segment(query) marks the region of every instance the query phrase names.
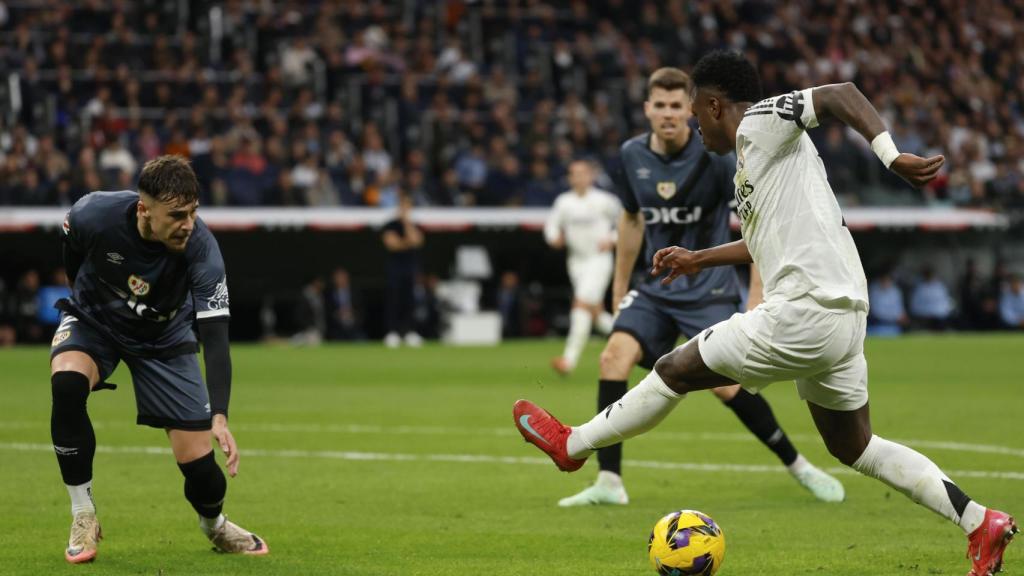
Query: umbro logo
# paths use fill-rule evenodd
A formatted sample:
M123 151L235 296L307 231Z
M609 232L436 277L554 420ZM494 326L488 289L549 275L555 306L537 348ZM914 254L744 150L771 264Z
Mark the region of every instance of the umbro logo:
M107 261L113 264L118 265L122 264L125 259L123 256L116 252L110 252L106 254L107 258Z
M636 172L638 179L649 179L651 174L651 170L647 168L643 167L636 170Z

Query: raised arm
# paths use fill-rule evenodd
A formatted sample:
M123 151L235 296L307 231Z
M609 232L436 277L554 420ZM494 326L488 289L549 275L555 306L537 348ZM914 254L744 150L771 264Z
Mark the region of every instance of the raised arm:
M921 187L935 177L944 162L944 156L938 155L928 158L922 158L912 154L899 152L876 109L853 83L846 83L826 85L815 88L812 94L814 110L818 119L828 116L835 117L858 132L870 143L873 150L886 167L904 179L914 187Z

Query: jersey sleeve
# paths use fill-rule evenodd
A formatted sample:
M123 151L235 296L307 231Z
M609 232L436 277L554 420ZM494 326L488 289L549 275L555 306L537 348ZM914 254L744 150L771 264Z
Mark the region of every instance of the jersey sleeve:
M739 129L755 146L774 153L785 152L798 140L805 130L818 126L818 122L814 109L812 92L810 88L766 99L747 109Z
M560 236L562 232L564 205L563 196L559 196L554 203L547 217L544 227L544 235L545 241L549 244L554 243Z
M612 178L616 194L620 201L623 209L628 212L634 214L640 211L639 205L635 194L626 173L625 160L625 151L623 149L618 167L614 170Z
M190 286L197 320L224 319L229 318L229 296L224 262L216 240L205 225L201 229L197 226L197 246L193 253L189 263L189 272Z
M63 239L66 246L78 254L85 254L91 244L94 233L93 226L95 218L90 214L96 211L91 209L94 199L90 195L86 195L74 204L66 215L62 225Z

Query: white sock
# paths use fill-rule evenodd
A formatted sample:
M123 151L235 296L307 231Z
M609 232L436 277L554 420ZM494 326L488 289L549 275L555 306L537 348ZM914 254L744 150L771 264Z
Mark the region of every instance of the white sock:
M71 512L73 517L78 514L84 512L88 512L95 513L95 506L92 497L92 487L91 480L83 484L75 486L66 485L71 501Z
M219 514L216 518L207 518L200 515L199 517L200 527L203 532L208 536L221 527L226 520L226 518L223 514Z
M567 450L570 457L577 460L586 457L594 450L621 442L626 439L639 435L655 427L676 405L685 395L678 394L669 388L653 369L642 381L630 390L624 396L597 415L589 422L575 428L567 440Z
M571 368L575 367L584 346L589 338L591 332L592 320L590 312L581 308L572 308L570 316L570 328L563 355Z
M605 335L611 334L614 322L614 317L608 311L602 311L597 317L595 325L596 329L600 334Z
M797 475L806 469L812 466L809 461L804 458L802 454L798 454L796 459L790 464L787 467L790 473L795 476Z
M620 475L610 471L600 470L595 484L598 485L614 489L623 487L623 483Z
M973 502L969 502L962 518L957 514L943 481L953 483L931 460L919 453L905 446L889 441L873 435L867 447L852 467L863 474L880 480L909 497L915 502L922 505L957 524L969 534L980 525L984 518L985 508Z

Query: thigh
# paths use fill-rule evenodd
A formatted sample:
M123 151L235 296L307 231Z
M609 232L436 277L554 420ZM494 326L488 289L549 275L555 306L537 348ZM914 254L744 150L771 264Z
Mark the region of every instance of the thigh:
M590 305L595 305L603 303L611 278L613 262L609 254L600 254L583 260L574 266L570 265L571 277L574 289L574 295L576 299Z
M824 371L813 375L795 379L800 397L808 402L831 410L842 411L853 411L867 404L868 400L868 372L866 359L863 352L863 341L866 323L864 314L858 313L844 318L837 329L850 332L850 342L846 357ZM836 341L841 341L841 334L836 337Z
M808 406L815 424L830 453L845 464L852 465L860 456L870 441L872 436L869 405L865 404L854 410L832 410L808 401Z
M624 332L632 336L641 345L642 357L639 364L645 368L651 369L659 358L673 349L679 334L674 322L665 309L661 308L647 295L632 289L619 305L618 314L613 326L613 332Z
M185 354L166 359L148 358L126 358L125 361L132 373L138 413L137 423L143 425L184 430L209 430L211 426L211 417L208 394L200 369L197 354Z
M62 312L51 343L51 373L62 371L77 371L89 377L91 386L106 380L115 369L119 361L119 353L100 333L66 312Z
M633 335L622 331L612 333L600 356L600 375L601 379L622 380L627 380L634 365L640 361L643 355L640 344Z

